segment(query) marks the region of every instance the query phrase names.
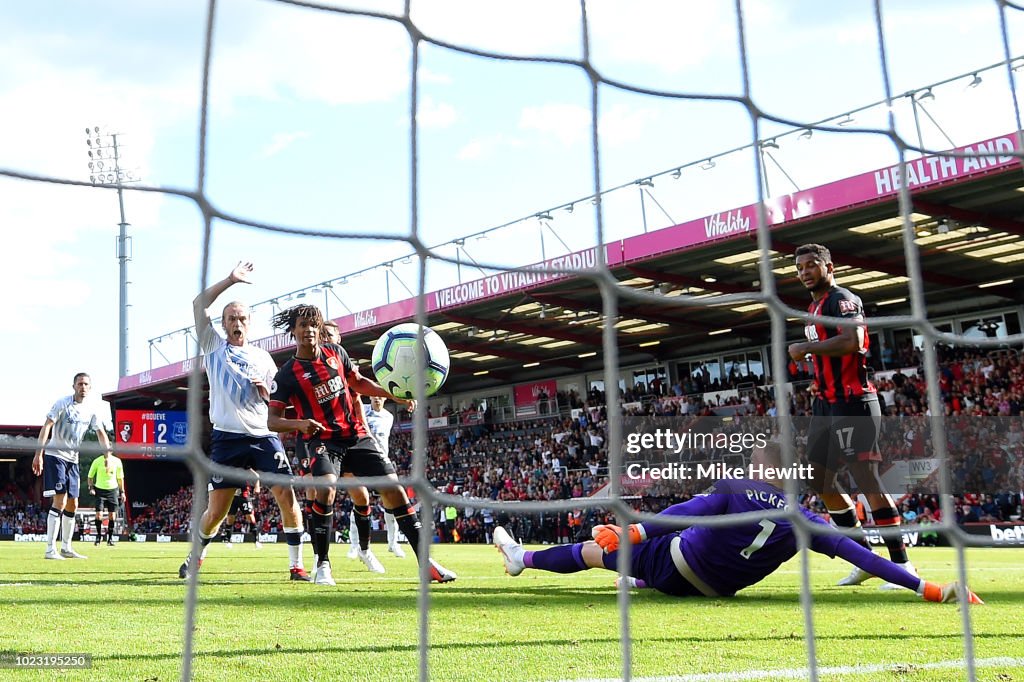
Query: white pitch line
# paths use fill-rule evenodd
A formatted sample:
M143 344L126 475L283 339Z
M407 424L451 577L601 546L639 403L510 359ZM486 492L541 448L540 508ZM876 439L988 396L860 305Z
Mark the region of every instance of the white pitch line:
M810 675L809 669L805 667L771 670L753 670L652 677L632 677L633 682L730 682L747 680L778 679L807 679ZM818 668L818 675L841 675L864 674L905 671L967 668L964 659L924 663L896 663L822 667ZM976 660L975 667L995 667L999 666L1024 667L1024 658L996 657ZM588 679L563 680L560 682L619 682L620 678L586 678Z

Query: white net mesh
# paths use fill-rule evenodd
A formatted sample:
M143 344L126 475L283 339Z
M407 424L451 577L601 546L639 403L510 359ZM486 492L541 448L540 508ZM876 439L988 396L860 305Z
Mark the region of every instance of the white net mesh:
M218 2L208 4L199 133L198 174L195 186L187 190L137 186L131 191L173 194L193 202L203 215L205 227L202 256L203 288L209 279L210 247L219 227L230 225L286 235L300 235L325 240L401 240L409 245L418 259L416 291L425 292L429 261L462 265L463 258L431 248L420 220L422 146L416 112L421 110L421 51L437 48L485 60L544 63L574 69L586 79L589 92L587 134L590 140L594 197L602 197L602 139L599 115L603 98L610 92L689 102L731 102L744 110L750 127L751 153L748 171L760 203L756 231L760 254L759 289L717 296L713 301L685 294L670 298L625 287L610 273L603 249L596 249L598 261L592 269L545 270L549 273L578 277L600 290L605 320L618 319L621 300L659 308L684 308L726 304L763 303L772 325L772 367L786 367L787 318L808 319L804 312L784 304L777 295L772 262L773 242L766 210L767 174L797 184L772 157L759 154L766 121L811 131L886 141L898 154L901 172L905 176L908 153L940 153L923 147L918 121L916 142L899 131L895 111L904 101L891 89L883 2L874 2L878 71L883 81L885 112L875 127L774 116L754 98L744 4L738 0L733 8L742 85L741 93L729 95L643 87L604 76L591 59L589 3L580 2L575 20L580 41L577 57L543 57L499 52L440 41L414 19L415 3L407 3L402 15L360 10L320 3L276 0L281 5L355 19L388 22L405 33L412 47L409 73L409 210L412 222L405 236L282 225L246 219L217 210L211 202L207 181L209 160L208 103L216 93L211 83L218 23ZM620 404L609 390L608 425L610 499L514 503L469 499L437 493L425 475L427 424L423 413L415 418L413 467L404 483L414 487L424 504L424 520L432 518L434 505L470 506L525 513L601 506L615 511L622 525L642 519L622 498L623 438ZM915 211L906 185L898 192L911 316L867 319L873 329L912 327L924 337L924 367L928 388L928 405L932 414L943 414L938 387L936 342L963 343L965 339L939 330L928 320L919 255L911 215ZM809 676L818 679L807 550L810 533L821 530L807 523L795 509L777 514L794 520L801 550L801 595ZM195 435L184 453L195 480L193 528L198 527L210 476L230 474L231 470L211 464L200 449ZM1015 129L1021 129L1006 14L1024 9L1004 0L991 2L998 16ZM420 570L419 613L419 679L428 679L429 618L430 596L428 568L424 562ZM181 678L191 680L196 610L200 602L195 578L191 580L187 595ZM945 531L956 548L960 582L966 584L964 549L975 540L956 526L949 496L943 495L943 523L935 529ZM775 373L782 441L786 460L795 462L788 385ZM605 324L601 341L606 387L618 386L619 358L615 325ZM622 677L629 680L632 668L628 589L623 585L619 597ZM962 609L963 651L969 679L976 679L970 611ZM604 201L594 201L577 210L592 209L595 245L608 242ZM190 391L188 405L192 434L201 433L202 399L199 389ZM4 169L4 176L40 182L87 184ZM477 259L473 265L489 272L530 271ZM745 518L702 518L699 525L720 526L744 522ZM970 339L975 345L1021 343L1023 336L999 339ZM417 298L416 321L427 324L425 298ZM631 554L627 544L620 554L620 572L628 573ZM193 389L202 386L201 369L196 365L188 385ZM947 456L944 438L937 438L934 447L941 463ZM657 210L674 223L665 207L647 192ZM288 483L290 479L264 475L264 484ZM430 533L424 533L420 549L424 556L430 549ZM942 467L942 492L950 492L949 478ZM970 153L946 153L944 157L971 157ZM199 550L199 539L194 537L193 553ZM567 3L552 11L565 12Z

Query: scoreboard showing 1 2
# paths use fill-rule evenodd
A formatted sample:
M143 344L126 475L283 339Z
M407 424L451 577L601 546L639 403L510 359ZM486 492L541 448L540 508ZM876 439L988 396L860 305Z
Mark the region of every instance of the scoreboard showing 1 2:
M126 458L153 456L170 446L184 446L188 438L188 419L186 411L135 410L117 410L115 424L115 442L125 444L132 443L152 446L151 450L147 447L147 454L139 455L125 454Z

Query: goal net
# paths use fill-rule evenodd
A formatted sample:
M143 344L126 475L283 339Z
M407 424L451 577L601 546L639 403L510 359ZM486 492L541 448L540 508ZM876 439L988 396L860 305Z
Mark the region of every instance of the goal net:
M408 108L404 122L381 121L404 139L405 160L387 169L391 177L406 180L392 195L408 209L408 230L367 233L346 217L344 206L323 225L295 225L281 218L252 218L218 207L210 181L218 135L227 133L211 125L210 111L226 82L217 79L219 62L237 58L229 50L217 51L218 40L232 29L223 19L225 4L210 0L204 37L197 179L187 190L135 185L131 192L159 192L192 202L203 215L201 290L218 277L210 267L214 245L220 238L294 239L293 244L357 245L398 243L409 248L407 268L386 278L387 286L417 294L414 320L427 325L430 282L462 280L463 271L493 276L573 278L600 293L601 308L590 312L599 329L607 412L608 484L606 495L550 501L500 502L438 492L427 477L428 422L423 412L414 415L412 469L402 483L415 488L428 524L437 505L519 514L594 509L613 510L621 526L653 517L636 511L634 487L625 487L624 408L615 389L620 381L619 323L623 306L648 311L652 319L676 311L745 306L770 319L772 380L784 463L797 463L798 427L792 418L794 386L780 369L790 365L787 347L795 326L813 320L802 304L782 300L775 283L791 249L772 238L780 209L791 219L808 207L782 205L776 200L804 184L778 155L779 145L813 139L826 140L832 155L860 156L866 147L892 161L893 173L881 179L899 199L898 229L902 240L909 315L887 317L872 312L865 321L872 331L911 327L919 337L929 414L943 415L937 345L972 345L988 349L1024 343L1024 335L970 338L941 329L929 321L912 192L918 159L932 157L932 170L951 160L990 159L993 151L960 150L928 109L925 92L895 92L891 54L894 40L886 29L887 2L864 4L874 30L872 59L882 98L871 106L838 115L833 110L797 115L779 103L778 93L759 92L756 55L768 37L757 35L758 3L717 4L713 11L698 3L543 2L547 19L575 35L573 48L554 55L536 51L514 3L442 3L446 11L421 17L421 1L384 9L340 3L273 0L286 28L288 13L321 13L325 28L309 39L332 44L331 26L381 22L408 44L407 61L384 66L407 74ZM425 93L424 84L441 77L429 65L443 59L473 60L503 78L510 64L556 70L565 77L555 82L579 100L578 107L532 107L522 123L586 141L590 155L578 174L589 179L589 188L577 200L563 195L556 216L547 211L478 234L477 248L455 239L438 247L429 226L440 219L421 215L425 193L442 180L434 172L433 155L517 154L514 138L499 136L457 148L424 132L431 119L448 113ZM712 285L639 289L615 276L605 245L626 233L677 225L679 216L713 214L702 195L711 170L725 171L751 200L751 214L718 215L704 224L708 235L728 236L742 229L750 235L748 263L752 284L718 291ZM711 88L707 78L692 89L688 83L652 83L630 70L625 77L605 69L595 45L595 17L635 24L635 42L610 49L642 52L645 40L672 40L679 26L679 60L687 60L688 40L703 46L684 26L688 12L724 13L712 39L734 43L729 86ZM623 183L610 169L635 120L616 120L616 105L626 99L672 101L680 114L679 125L698 129L720 116L743 135L737 148L723 153L695 139L672 156L689 158L645 179ZM792 504L777 516L794 522L800 547L801 593L808 677L818 679L808 549L812 533L823 532L799 513L797 482L786 484ZM1002 45L1002 60L984 73L1007 81L999 132L1021 127L1008 18L1024 8L1006 0L992 0L990 11ZM941 427L930 431L939 472L930 479L943 498L942 521L934 526L955 547L961 584L966 584L965 549L981 542L958 527L950 496L953 484L943 469L949 453ZM192 529L198 527L211 477L233 473L210 462L194 436L180 451L194 476ZM339 73L340 101L359 101L359 92L380 86L361 75L360 56L338 45L323 51ZM450 30L461 14L495 13L488 21L507 22L516 37L495 46L477 44L469 31ZM429 570L425 562L420 569L418 678L430 679ZM196 611L202 604L195 576L188 584L181 679L192 678ZM618 593L621 675L630 679L633 659L629 587L624 583ZM202 369L196 364L189 381L188 409L192 434L203 431ZM963 654L968 678L977 680L970 609L962 612ZM527 228L540 253L503 257ZM38 182L87 183L0 168L2 175ZM737 405L754 399L759 389L754 381L738 379ZM583 250L592 248L593 259L552 264L551 256ZM655 186L688 179L693 190L670 197ZM683 525L728 526L738 520L726 516L687 520ZM528 212L515 198L516 178L492 178L510 187L509 205ZM366 181L353 176L303 179L304 184ZM295 68L283 54L269 58L260 68ZM629 573L631 548L625 544L619 558L620 573ZM301 73L295 74L296 89L322 87ZM291 483L288 477L263 475L263 485ZM431 532L421 537L421 555L430 552ZM1001 156L1019 157L1020 139L1012 150L999 150ZM554 323L568 325L580 319L579 311ZM816 87L794 74L794 88ZM368 173L381 171L381 164L367 162ZM744 364L742 374L766 373ZM521 265L543 261L543 270ZM830 320L838 326L854 327L849 321ZM193 554L201 548L194 532Z

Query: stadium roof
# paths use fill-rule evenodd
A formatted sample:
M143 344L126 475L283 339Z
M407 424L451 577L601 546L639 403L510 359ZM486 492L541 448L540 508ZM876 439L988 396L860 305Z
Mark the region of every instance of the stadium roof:
M43 425L0 425L0 436L37 438Z
M762 302L727 300L715 305L667 305L659 301L684 295L712 304L724 294L759 294L759 251L756 242L757 204L708 216L604 245L605 258L617 282L643 295L643 301L620 296L614 325L618 331L620 367L653 362L702 352L721 352L770 342L769 319ZM428 324L443 336L453 357L445 394L597 370L603 367L601 340L605 323L598 284L576 274L598 262L595 248L547 260L527 272L504 272L425 294ZM1024 303L1024 177L1015 156L1016 134L1012 133L957 149L968 156L924 157L908 161L906 179L912 197L912 219L921 261L921 280L930 315L959 314ZM817 242L828 246L836 263L837 281L861 294L870 316L909 314L907 273L902 224L898 207L899 173L898 165L766 200L777 292L782 302L804 311L809 297L793 272L792 253L799 244ZM181 406L194 358L120 379L118 391L105 396L119 407ZM352 358L366 362L376 338L393 324L410 320L415 312L415 298L396 302L336 319ZM292 342L283 334L258 341L279 360L291 353Z

